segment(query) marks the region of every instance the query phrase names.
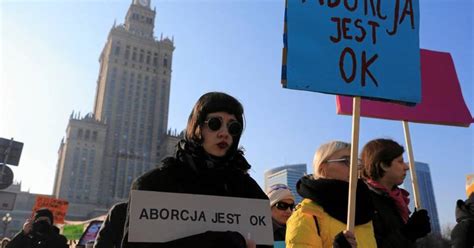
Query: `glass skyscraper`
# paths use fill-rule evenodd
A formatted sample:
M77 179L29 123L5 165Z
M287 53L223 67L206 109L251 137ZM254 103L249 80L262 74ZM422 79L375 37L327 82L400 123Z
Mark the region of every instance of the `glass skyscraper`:
M421 208L426 209L429 213L431 223L432 233L441 234L441 232L437 209L433 187L430 170L427 163L419 162L415 162L415 166L418 183L420 197L419 198L421 202ZM413 213L414 209L414 200L411 177L407 175L403 184L403 188L410 192L410 209Z
M307 169L306 164L296 164L292 165L286 165L278 167L265 171L264 175L265 191L268 191L269 187L275 184L284 184L288 186L291 190L295 198L296 203L301 202L302 198L296 191L296 184L301 177L307 173Z

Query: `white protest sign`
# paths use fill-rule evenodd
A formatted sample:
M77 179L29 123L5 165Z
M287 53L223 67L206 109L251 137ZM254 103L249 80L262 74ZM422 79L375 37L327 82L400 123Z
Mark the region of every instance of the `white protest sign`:
M208 231L236 231L240 233L246 238L250 237L256 244L273 245L273 234L271 214L268 200L200 195L132 190L129 214L129 242L166 242Z

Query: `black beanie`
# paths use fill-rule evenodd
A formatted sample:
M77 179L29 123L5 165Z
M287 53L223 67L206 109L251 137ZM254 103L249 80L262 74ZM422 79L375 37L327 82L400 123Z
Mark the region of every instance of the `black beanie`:
M35 213L34 218L35 221L40 217L46 216L47 217L50 219L51 225L53 224L54 220L53 214L49 209L45 208L40 208L42 209L38 209Z

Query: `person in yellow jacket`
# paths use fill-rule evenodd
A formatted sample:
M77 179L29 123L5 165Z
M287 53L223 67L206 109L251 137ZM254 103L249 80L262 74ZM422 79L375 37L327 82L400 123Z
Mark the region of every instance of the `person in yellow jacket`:
M320 146L315 154L313 161L314 174L302 177L297 184L297 192L305 199L298 206L287 222L286 241L286 248L334 248L352 248L356 247L369 248L377 247L372 222L374 209L370 199L369 189L362 180L358 181L356 196L355 228L353 233L345 230L346 226L348 201L350 153L350 144L339 141L333 141Z

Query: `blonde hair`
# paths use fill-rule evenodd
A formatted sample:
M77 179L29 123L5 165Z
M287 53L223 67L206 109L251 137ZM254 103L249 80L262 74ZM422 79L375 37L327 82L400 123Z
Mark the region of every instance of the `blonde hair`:
M331 156L335 153L341 150L346 149L350 149L351 145L348 143L340 141L331 141L320 146L315 153L313 160L313 177L316 178L320 178L320 177L324 178L324 175L321 174L322 169L321 165Z

